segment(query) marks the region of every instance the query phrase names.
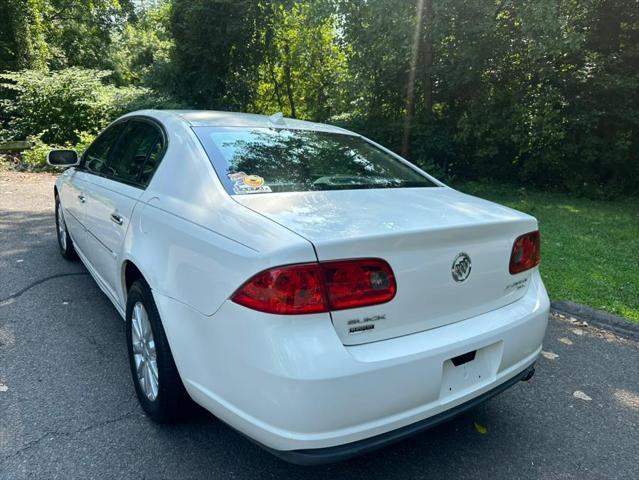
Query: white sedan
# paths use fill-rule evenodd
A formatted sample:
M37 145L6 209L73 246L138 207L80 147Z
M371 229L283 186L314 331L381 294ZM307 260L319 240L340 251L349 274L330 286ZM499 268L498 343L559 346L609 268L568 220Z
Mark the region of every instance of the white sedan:
M339 460L386 445L435 425L532 376L546 328L550 302L539 274L540 238L535 217L458 192L383 147L359 135L336 127L275 116L198 111L148 111L130 113L111 124L79 159L74 151L54 150L49 155L49 164L68 167L57 180L54 193L59 247L65 259L78 256L125 321L132 379L141 405L150 418L161 423L174 420L186 411L190 398L239 431L286 460L306 464Z

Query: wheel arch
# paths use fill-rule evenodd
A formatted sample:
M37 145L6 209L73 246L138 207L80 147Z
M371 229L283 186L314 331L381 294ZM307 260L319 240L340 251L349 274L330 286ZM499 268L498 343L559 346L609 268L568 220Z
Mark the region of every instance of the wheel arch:
M121 282L123 295L124 305L126 307L128 292L134 282L139 279L143 280L147 285L151 286L148 277L134 260L128 258L123 261L121 268Z

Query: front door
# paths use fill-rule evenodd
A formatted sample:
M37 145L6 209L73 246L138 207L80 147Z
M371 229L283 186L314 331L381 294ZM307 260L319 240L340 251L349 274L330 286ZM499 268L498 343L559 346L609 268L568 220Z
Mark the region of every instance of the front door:
M60 199L63 209L64 219L67 229L76 248L82 252L86 249L86 238L85 227L81 220L84 216L85 206L84 185L81 178L82 174L75 168L70 168L63 173L62 178L63 185L60 191Z

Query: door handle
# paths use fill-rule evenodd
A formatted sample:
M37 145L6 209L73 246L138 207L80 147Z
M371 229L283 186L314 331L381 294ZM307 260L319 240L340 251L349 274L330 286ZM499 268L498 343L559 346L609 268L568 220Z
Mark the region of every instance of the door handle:
M78 198L80 202L81 203L85 203L86 199L84 195L80 194L79 196L78 194Z
M122 225L123 223L123 218L117 214L116 213L112 213L110 216L111 220L118 225Z

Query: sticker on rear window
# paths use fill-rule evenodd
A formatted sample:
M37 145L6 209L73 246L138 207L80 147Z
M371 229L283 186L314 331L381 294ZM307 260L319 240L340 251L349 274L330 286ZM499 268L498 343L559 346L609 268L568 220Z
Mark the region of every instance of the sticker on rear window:
M248 175L242 178L242 180L245 185L250 186L255 188L262 187L264 184L264 178L256 175Z
M271 193L272 191L270 187L265 185L258 187L254 187L240 183L236 183L233 188L235 194L243 194L266 193Z
M239 194L266 193L271 193L272 191L270 187L264 184L264 178L256 175L247 175L243 172L239 172L238 174L234 174L234 188L233 186L234 193ZM232 178L230 174L228 178Z
M244 172L242 171L240 172L232 173L228 173L227 175L230 180L234 182L242 179L248 175Z

